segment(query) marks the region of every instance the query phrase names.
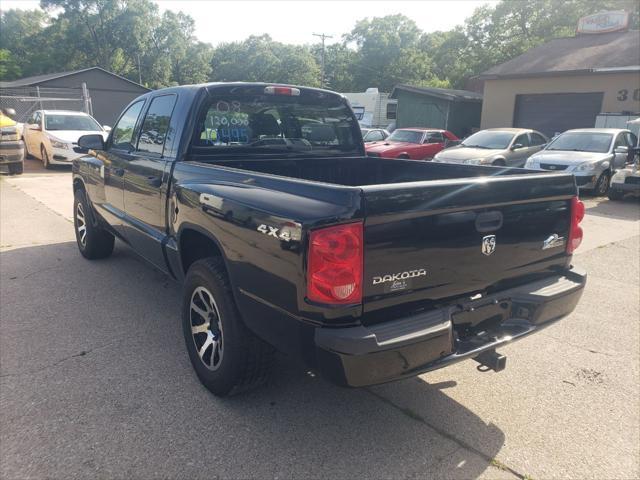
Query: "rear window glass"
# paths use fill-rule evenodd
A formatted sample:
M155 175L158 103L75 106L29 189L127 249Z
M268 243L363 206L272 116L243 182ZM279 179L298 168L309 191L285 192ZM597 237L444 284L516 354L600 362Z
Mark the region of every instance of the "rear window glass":
M199 153L222 153L241 152L270 153L283 151L290 152L300 152L323 155L338 152L356 151L359 145L359 128L348 106L338 97L318 92L302 92L300 96L263 94L264 87L259 87L259 95L213 95L199 119L193 144L197 147Z

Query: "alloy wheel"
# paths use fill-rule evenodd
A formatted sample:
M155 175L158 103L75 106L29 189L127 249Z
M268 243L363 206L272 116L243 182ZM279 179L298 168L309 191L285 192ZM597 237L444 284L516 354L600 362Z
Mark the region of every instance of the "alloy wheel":
M76 209L76 226L78 234L82 247L86 247L87 226L83 208L82 203L78 202Z
M207 288L200 286L195 289L192 294L190 304L189 311L191 331L193 340L198 356L206 368L210 370L217 370L221 364L224 352L222 324L217 306L213 296Z
M609 177L608 176L605 171L605 173L602 173L598 180L597 187L597 192L599 195L603 195L607 194Z

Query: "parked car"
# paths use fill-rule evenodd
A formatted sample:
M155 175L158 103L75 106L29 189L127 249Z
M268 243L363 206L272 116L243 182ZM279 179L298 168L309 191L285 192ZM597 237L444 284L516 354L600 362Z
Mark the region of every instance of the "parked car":
M526 168L559 171L575 174L577 184L579 188L590 191L596 195L603 196L607 194L612 176L616 170L624 167L628 160L632 160L633 153L631 149L636 145L637 138L631 131L624 129L588 128L567 131L557 136L547 145L545 149L530 157L526 163Z
M365 146L367 155L373 157L394 158L420 160L430 160L439 152L448 145L449 142L459 140L454 134L445 130L417 128L401 128L396 130L382 143L376 142Z
M636 157L633 163L628 164L625 168L617 170L612 177L609 190L607 195L609 199L614 201L621 200L626 196L640 197L640 162L639 158L640 154L640 147L635 147Z
M494 128L479 131L464 139L459 145L450 147L435 156L434 161L439 162L518 167L523 167L528 157L542 149L548 141L545 135L535 130L511 128Z
M94 118L84 112L56 110L38 110L33 113L25 123L23 136L27 154L41 159L46 169L55 164L64 164L68 165L79 155L73 151L73 146L77 145L78 138L83 135L90 134L98 134L107 139L109 127L100 125Z
M366 143L381 141L385 140L390 134L390 133L383 129L365 128L361 128L361 132L363 137L363 141Z
M229 395L264 381L276 348L302 361L340 385L363 386L412 376L470 358L498 372L506 363L496 348L539 330L572 311L582 293L587 275L572 266L572 255L583 238L579 223L584 213L573 177L562 173L493 171L482 167L366 157L356 117L342 95L319 89L255 83L215 83L150 91L127 106L106 142L101 134L81 136L77 149L87 154L73 161L74 225L79 252L89 260L110 256L117 236L155 266L182 282L182 324L187 353L198 377L215 395ZM140 141L153 130L164 140L161 144ZM217 124L215 137L201 133Z
M21 138L21 130L20 125L11 117L15 117L15 110L8 108L0 111L0 167L6 167L8 174L23 174L25 153L24 144Z

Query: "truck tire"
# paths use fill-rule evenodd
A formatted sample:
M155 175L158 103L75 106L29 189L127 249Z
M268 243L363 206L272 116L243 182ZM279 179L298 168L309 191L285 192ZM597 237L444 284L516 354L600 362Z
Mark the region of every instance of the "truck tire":
M78 188L74 195L74 229L79 250L84 257L90 260L105 258L111 255L113 251L115 239L114 235L110 232L100 227L94 219L84 191Z
M218 397L233 395L262 384L267 380L274 358L274 349L256 336L245 326L236 307L223 263L220 258L212 257L193 262L187 273L183 293L182 319L184 336L189 357L196 374L205 387Z
M22 174L24 169L24 165L23 162L18 162L20 163L15 163L9 164L8 169L10 174Z
M624 197L624 192L619 190L611 189L610 188L607 194L607 195L610 200L617 201L622 200Z

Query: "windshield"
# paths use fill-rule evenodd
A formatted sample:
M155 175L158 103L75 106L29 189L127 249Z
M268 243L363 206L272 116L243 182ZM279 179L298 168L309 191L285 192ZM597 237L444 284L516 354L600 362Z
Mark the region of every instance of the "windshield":
M60 114L52 115L45 115L45 130L54 131L101 131L102 129L98 123L92 118L88 116L74 115L64 115Z
M359 152L361 143L358 125L348 105L339 97L320 92L302 90L299 96L264 94L265 87L255 87L251 86L239 95L229 94L213 96L200 118L194 143L198 153L206 154L231 153L249 153L300 152L323 155L334 153Z
M612 134L603 133L581 132L568 132L560 135L553 140L549 145L546 150L576 151L603 153L608 152L613 137Z
M485 131L476 132L465 140L460 144L466 147L471 147L489 149L506 149L511 142L515 134L510 132L496 131Z
M423 136L423 132L407 130L396 130L388 137L387 141L403 142L410 143L420 143Z

